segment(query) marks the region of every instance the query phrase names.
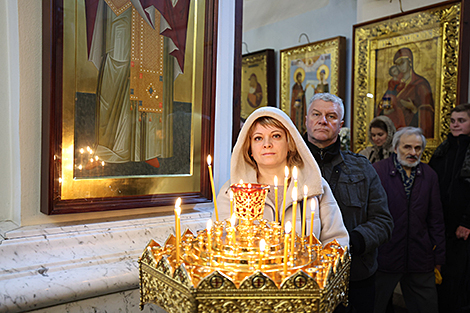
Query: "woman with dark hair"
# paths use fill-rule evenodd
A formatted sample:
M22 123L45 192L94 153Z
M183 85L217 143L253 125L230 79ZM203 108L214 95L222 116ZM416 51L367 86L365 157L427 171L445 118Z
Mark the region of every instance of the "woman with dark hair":
M393 153L392 140L394 135L396 131L395 127L391 119L385 116L376 116L372 121L369 126L368 134L370 142L372 143L372 146L367 147L363 150L358 153L367 157L371 163L374 163L387 158Z
M342 219L342 215L329 186L322 177L319 167L292 121L284 112L276 108L264 107L253 112L246 121L238 137L231 159L231 178L222 188L217 197L219 220L230 218L230 200L229 193L231 184L237 183L241 180L246 183L256 183L270 185L270 191L266 199L264 214L263 218L270 221L275 221L274 179L276 175L280 183L284 181L286 165L292 172L294 165L298 170L297 183L299 188L297 202L303 201L303 186L308 186L307 201L307 207L310 211L312 201L316 201L318 205L314 217L314 234L324 245L336 239L343 246L349 246L349 237ZM285 221L291 220L292 214L292 191L294 187L294 180L290 176L286 196L286 204ZM278 199L279 207L277 220L281 220L283 209L280 205L283 201L283 192L278 192ZM301 230L301 205L298 205L296 214L298 218L296 222L296 229ZM310 232L310 214L306 215L307 234ZM278 186L279 190L283 190L284 186Z

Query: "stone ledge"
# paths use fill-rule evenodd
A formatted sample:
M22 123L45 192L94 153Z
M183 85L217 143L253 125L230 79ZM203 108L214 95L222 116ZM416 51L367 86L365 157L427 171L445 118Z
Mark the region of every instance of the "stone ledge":
M169 235L174 233L174 218L170 216L121 221L62 226L35 226L21 227L6 232L0 246L0 288L2 292L0 298L0 311L17 312L42 308L99 296L139 288L138 258L151 238L163 245ZM205 228L206 222L210 217L210 212L204 211L196 213L183 214L181 218L182 231L189 227L193 232Z

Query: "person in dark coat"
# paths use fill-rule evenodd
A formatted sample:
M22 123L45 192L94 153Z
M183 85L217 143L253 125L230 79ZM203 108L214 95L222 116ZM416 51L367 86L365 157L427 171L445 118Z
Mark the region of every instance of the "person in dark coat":
M470 230L470 104L462 104L457 106L451 111L450 126L451 133L449 133L446 140L437 148L428 164L438 173L440 188L440 193L443 207L446 230L446 263L442 269L443 283L438 286L439 306L440 313L470 312L470 242L469 238Z
M410 312L438 313L438 304L434 268L440 269L441 265L445 263L445 238L444 221L439 192L438 176L432 168L426 164L419 162L426 145L426 140L420 128L406 127L398 130L393 139L394 154L389 158L373 164L379 176L388 198L388 206L394 222L394 228L390 241L379 247L378 262L379 266L376 277L376 292L375 313L384 313L389 300L399 281L406 305Z
M391 237L393 226L393 221L387 206L386 194L380 183L379 177L366 157L347 151L341 151L340 146L339 133L343 124L344 108L342 100L337 96L327 93L318 93L312 97L307 111L306 122L307 131L304 135L304 139L318 164L320 168L322 175L328 182L341 210L344 223L349 233L351 253L351 263L349 287L348 306L339 305L334 313L353 312L369 313L374 311L375 273L377 269L377 248Z

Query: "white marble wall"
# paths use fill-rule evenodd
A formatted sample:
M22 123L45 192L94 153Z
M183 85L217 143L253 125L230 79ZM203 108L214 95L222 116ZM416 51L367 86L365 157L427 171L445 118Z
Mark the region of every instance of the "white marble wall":
M89 223L81 225L59 226L30 226L8 231L2 235L6 238L0 243L0 312L21 312L38 309L44 309L39 312L121 312L138 312L139 300L138 290L139 286L138 259L148 242L153 239L162 245L169 235L174 233L174 216L167 216L120 221ZM188 228L195 232L200 229L204 229L207 221L210 217L210 207L195 213L183 214L181 218L182 231ZM51 307L61 305L52 311ZM113 296L100 297L109 294Z
M146 304L141 312L139 306L139 289L133 289L135 290L126 291L109 295L87 299L80 301L32 311L29 313L87 313L91 312L100 313L115 313L119 312L134 313L166 313L166 311L154 304Z

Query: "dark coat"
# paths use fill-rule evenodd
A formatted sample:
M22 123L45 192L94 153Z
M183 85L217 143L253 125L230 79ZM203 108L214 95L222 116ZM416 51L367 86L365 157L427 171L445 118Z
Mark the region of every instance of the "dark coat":
M437 148L432 157L429 164L438 174L446 228L449 238L456 238L455 233L458 226L470 228L470 137L463 135L456 137L451 134L449 134L447 139Z
M430 272L434 270L435 265L442 265L445 261L445 240L443 215L439 192L438 176L427 164L421 163L416 167L416 174L409 199L407 199L402 179L394 164L394 156L373 164L380 178L387 195L389 209L394 221L394 228L390 241L379 247L378 263L380 271L392 273L425 272Z
M366 279L372 276L377 270L377 248L390 238L393 227L393 221L387 207L386 194L380 183L379 177L366 157L347 151L339 151L339 139L331 147L319 150L329 150L325 154L333 151L333 157L325 156L324 160L318 160L318 148L308 141L306 133L304 139L318 163L323 177L327 180L331 187L342 213L344 223L349 233L352 257L350 276L351 281L357 281ZM339 174L336 184L332 187L334 173Z

